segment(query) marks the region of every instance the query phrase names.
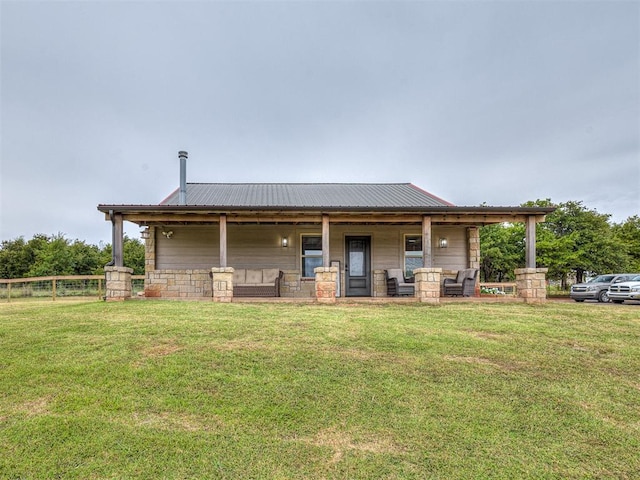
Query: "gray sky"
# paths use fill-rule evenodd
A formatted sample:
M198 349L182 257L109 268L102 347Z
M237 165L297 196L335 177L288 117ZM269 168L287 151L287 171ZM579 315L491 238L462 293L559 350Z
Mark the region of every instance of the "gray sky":
M191 182L411 182L455 204L514 206L530 200L549 198L555 202L578 200L619 222L640 213L640 1L549 2L461 1L330 1L174 2L164 1L40 2L1 0L1 167L0 240L59 232L92 243L111 240L111 227L96 209L97 203L157 204L179 185L178 149L189 151L187 179ZM125 232L137 237L139 228L130 224Z

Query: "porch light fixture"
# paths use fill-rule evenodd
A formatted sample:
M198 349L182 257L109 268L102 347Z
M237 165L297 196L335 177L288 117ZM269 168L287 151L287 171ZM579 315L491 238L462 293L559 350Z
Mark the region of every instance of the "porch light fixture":
M162 235L166 237L168 239L172 238L174 232L171 230L167 231L162 231Z
M145 240L150 238L150 232L148 228L149 227L145 227L140 233L141 238Z
M448 239L446 238L440 238L439 241L439 247L442 248L447 248L448 246Z
M283 248L287 248L288 246L288 238L283 236L282 239L282 246Z

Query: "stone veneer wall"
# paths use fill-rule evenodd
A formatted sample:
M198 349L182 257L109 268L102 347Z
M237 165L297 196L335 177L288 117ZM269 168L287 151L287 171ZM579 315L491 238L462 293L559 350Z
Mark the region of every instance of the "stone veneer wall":
M468 268L480 269L480 235L478 227L470 227L467 229L468 233L469 261L469 265Z
M283 270L284 275L281 284L280 293L281 297L308 298L312 298L316 296L315 285L315 279L302 279L298 270Z
M156 231L156 227L151 226L147 228L148 232L148 236L145 240L145 272L154 271L156 266L155 237Z
M548 270L547 268L521 268L515 270L517 290L518 296L524 299L525 303L542 303L546 302L546 274Z
M442 268L419 268L414 270L415 278L415 284L416 296L420 302L438 304L440 303L441 283Z
M210 274L211 270L152 270L145 273L145 297L150 298L199 299L212 298L212 280Z
M133 269L126 267L118 267L113 266L109 267L105 267L105 301L121 301L131 298L132 294L131 276L133 272Z

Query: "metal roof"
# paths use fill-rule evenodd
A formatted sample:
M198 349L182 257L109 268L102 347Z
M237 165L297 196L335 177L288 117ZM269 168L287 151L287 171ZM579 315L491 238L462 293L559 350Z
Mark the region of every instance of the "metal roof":
M192 206L205 206L221 208L309 208L373 208L390 209L438 207L452 207L452 204L409 183L377 184L336 183L187 183L186 204ZM165 206L179 206L179 189L177 189L159 204Z

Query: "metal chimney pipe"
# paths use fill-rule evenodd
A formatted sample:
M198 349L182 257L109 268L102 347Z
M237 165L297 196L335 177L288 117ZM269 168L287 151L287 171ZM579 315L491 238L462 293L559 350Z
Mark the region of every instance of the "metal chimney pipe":
M179 205L187 205L186 196L186 163L188 156L188 152L184 151L179 151L178 155L180 162L180 178L179 201Z

